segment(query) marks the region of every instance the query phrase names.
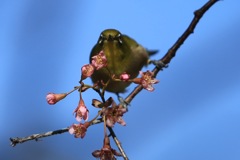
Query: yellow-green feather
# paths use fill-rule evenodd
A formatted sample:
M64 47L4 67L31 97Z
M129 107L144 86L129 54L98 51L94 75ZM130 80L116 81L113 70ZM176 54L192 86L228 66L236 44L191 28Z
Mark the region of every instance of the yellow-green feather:
M121 35L121 39L122 43L116 40L104 40L100 45L97 41L97 43L93 48L90 55L90 63L91 61L91 57L97 54L101 51L103 50L103 51L106 56L108 63L107 67L111 73L117 76L125 72L131 75L130 79L131 78L135 78L144 65L146 65L148 60L148 54L145 48L144 48L131 38L125 35ZM107 72L106 68L102 68L102 69L95 71L91 78L95 84L98 81L102 80L106 83L109 79L110 81L110 82L106 88L107 91L113 92L115 93L124 92L126 87L131 83L123 82L118 82L112 81L108 71ZM109 30L106 30L101 33L104 37L108 37L110 34L113 38L114 37L121 33L120 32L116 30L112 29L107 29Z

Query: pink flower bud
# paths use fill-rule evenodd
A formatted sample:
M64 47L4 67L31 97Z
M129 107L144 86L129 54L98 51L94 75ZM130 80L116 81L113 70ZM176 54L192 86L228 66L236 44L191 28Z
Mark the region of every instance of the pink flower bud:
M126 73L124 73L120 75L120 79L123 81L128 81L130 79L130 75Z
M52 105L57 103L59 101L66 97L68 95L66 93L60 94L48 93L46 97L47 103L48 101L48 104Z

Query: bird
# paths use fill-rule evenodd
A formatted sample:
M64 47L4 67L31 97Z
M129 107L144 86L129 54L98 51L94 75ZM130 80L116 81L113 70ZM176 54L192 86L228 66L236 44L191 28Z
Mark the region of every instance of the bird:
M126 73L130 75L130 79L136 78L138 76L139 72L142 68L148 64L149 60L149 56L150 56L158 52L158 50L148 50L138 43L132 38L126 35L115 29L107 29L102 31L99 37L97 42L92 49L90 55L90 64L92 60L92 57L96 55L100 52L103 51L106 57L107 61L107 66L98 70L94 71L95 72L91 75L92 83L103 82L103 84L107 84L104 89L109 92L112 92L117 94L126 92L126 88L131 84L131 82L123 81L114 81L111 76L119 77L121 74ZM99 83L100 87L103 87L101 83Z

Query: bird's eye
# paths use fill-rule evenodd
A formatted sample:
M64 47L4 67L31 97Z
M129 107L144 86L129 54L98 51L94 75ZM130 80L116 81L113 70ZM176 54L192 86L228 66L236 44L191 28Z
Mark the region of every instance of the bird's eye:
M119 33L116 37L119 43L122 44L121 34Z
M103 35L101 34L98 41L99 45L100 43L101 45L104 40L105 39Z

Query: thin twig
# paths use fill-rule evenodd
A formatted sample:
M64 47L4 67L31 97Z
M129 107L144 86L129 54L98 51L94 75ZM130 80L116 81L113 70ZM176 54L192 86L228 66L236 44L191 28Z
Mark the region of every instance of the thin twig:
M199 21L207 10L219 0L209 0L204 6L194 12L194 17L191 22L190 24L183 34L179 38L175 43L168 51L165 55L160 61L161 61L165 64L166 64L170 63L171 59L175 56L176 52L184 42L189 36L189 35L193 33L195 28Z
M12 145L13 147L17 145L19 143L23 143L27 141L33 140L37 141L41 138L42 138L55 135L57 134L61 134L69 131L67 130L70 128L62 128L64 129L59 129L54 131L50 131L43 133L35 134L29 135L31 136L23 137L19 138L19 137L10 138L11 143L11 147ZM91 125L97 124L102 122L102 119L97 119L93 121Z
M114 141L122 155L124 159L125 160L129 160L125 152L124 151L124 150L121 145L121 144L118 139L114 131L111 127L108 127L108 129L110 133L110 134L112 137Z
M194 12L194 17L187 29L185 31L173 45L164 56L164 57L159 60L159 63L162 63L166 65L169 64L173 57L175 56L176 52L189 36L189 35L193 33L195 28L199 21L208 9L215 4L215 3L220 0L209 0L206 4L199 9ZM141 85L139 85L125 98L125 102L130 103L133 99L143 88ZM151 71L153 72L155 77L157 77L156 76L160 70L162 70L164 66L157 66Z
M20 138L19 137L11 138L10 137L11 145L12 147L13 145L13 147L17 145L15 144L22 143L23 143L27 141L32 140L38 141L40 137L41 138L42 138L54 135L63 133L68 131L68 128L62 128L64 129L54 130L56 131L51 131L43 133L37 134L33 134L29 136Z

